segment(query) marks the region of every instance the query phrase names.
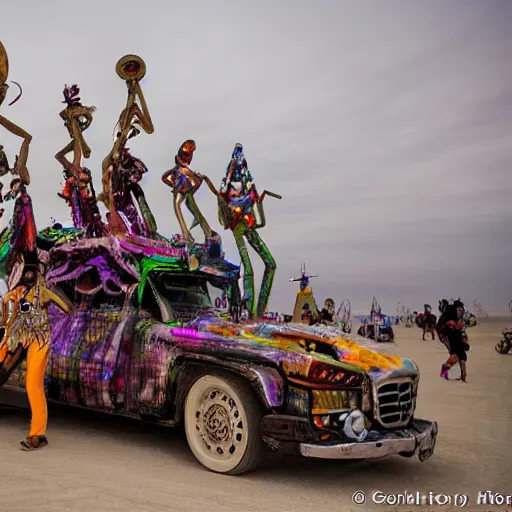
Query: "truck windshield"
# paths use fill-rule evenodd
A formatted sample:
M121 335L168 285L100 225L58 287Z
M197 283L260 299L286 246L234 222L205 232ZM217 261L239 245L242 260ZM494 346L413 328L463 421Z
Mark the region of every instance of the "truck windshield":
M149 276L163 309L163 321L186 321L191 320L199 316L217 311L228 313L229 305L226 294L228 282L217 277L199 274L193 275L174 274L166 272L154 272Z

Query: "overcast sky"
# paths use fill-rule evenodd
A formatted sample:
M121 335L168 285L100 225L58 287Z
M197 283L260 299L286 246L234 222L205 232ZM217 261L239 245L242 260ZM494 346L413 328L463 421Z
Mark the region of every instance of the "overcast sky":
M32 177L31 193L40 230L54 219L70 224L69 208L57 197L62 181L61 169L53 155L70 141L60 117L63 85L79 83L83 104L97 106L93 124L84 134L93 154L86 164L93 172L97 193L101 190L101 161L111 150L113 129L126 99L126 88L113 69L120 56L137 53L146 61L147 75L141 84L156 128L153 135L142 134L131 145L133 154L142 159L150 169L142 184L163 235L180 229L172 212L171 191L159 181L163 172L173 166L175 152L185 139L194 138L198 147L191 167L221 183L235 142L243 143L248 164L259 190L267 189L283 195L282 201L269 198L264 204L268 224L260 233L279 264L269 309L292 312L297 285L287 280L299 274L302 260L311 274L320 274L312 283L318 303L329 295L337 302L348 296L355 310L369 310L373 294L391 314L401 300L413 309L446 296L460 296L469 303L476 297L489 309L506 310L512 295L512 11L511 1L358 1L244 0L240 1L108 0L80 2L20 0L2 5L2 41L10 57L10 78L23 84L23 98L11 108L6 106L15 93L15 86L0 112L33 135L28 167ZM201 208L215 229L219 229L215 198L206 187L198 193ZM12 161L21 141L1 130L0 138ZM222 234L228 258L239 261L230 231Z

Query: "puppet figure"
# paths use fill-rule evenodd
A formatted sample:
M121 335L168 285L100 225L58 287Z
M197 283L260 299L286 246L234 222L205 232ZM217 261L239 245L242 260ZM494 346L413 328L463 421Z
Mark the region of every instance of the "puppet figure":
M156 236L157 228L156 222L147 202L142 188L139 184L143 176L148 170L144 163L139 159L131 155L128 148L124 148L113 178L113 185L112 185L115 209L121 218L129 233L152 238Z
M190 166L196 146L194 140L187 140L181 145L175 158L175 167L166 172L162 176L162 181L173 190L173 203L174 211L179 223L184 237L188 244L194 241L190 229L197 225L200 225L207 239L213 237L213 232L201 212L194 198L195 194L205 178L198 173L190 169ZM189 230L186 225L181 208L183 201L194 217L194 222Z
M202 177L218 197L219 211L219 220L224 228L232 230L242 262L244 269L244 298L251 316L262 318L267 307L276 268L276 263L266 245L259 235L257 230L265 226L265 217L262 204L266 195L281 199L281 196L272 193L265 190L260 196L257 192L243 153L243 146L237 143L235 147L219 191L215 190L208 177ZM264 262L265 268L257 304L254 287L254 272L245 241L254 249Z

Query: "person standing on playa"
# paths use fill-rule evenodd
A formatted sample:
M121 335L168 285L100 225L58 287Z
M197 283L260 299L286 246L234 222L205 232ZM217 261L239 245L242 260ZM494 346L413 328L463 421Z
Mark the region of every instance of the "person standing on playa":
M458 322L451 320L450 319L441 330L443 336L447 341L447 345L449 349L450 355L448 359L442 366L440 376L449 381L448 372L455 364L459 363L461 371L460 381L467 382L467 371L466 367L467 359L467 352L469 349L469 345L467 335L465 331L463 320Z

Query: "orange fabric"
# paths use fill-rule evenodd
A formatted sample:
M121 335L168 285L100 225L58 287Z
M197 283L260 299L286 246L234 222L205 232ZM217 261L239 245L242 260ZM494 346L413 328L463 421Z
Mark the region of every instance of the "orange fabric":
M38 343L32 342L28 350L27 355L26 389L32 414L31 426L30 428L29 437L45 435L46 431L48 417L47 410L47 405L44 387L44 378L49 358L49 345L44 345L41 349Z

